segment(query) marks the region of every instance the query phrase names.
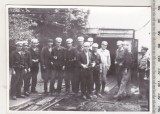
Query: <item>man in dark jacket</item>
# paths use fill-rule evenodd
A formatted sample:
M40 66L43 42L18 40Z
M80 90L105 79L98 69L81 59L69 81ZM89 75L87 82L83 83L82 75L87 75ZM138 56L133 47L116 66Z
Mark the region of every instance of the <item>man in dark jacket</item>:
M81 97L86 100L86 98L87 98L91 99L92 89L93 77L92 73L92 69L95 65L95 62L93 60L93 56L91 52L89 51L90 45L90 43L89 42L85 42L84 45L84 51L79 54L78 61L81 68L80 76L81 78Z
M54 76L51 80L50 84L51 88L53 88L55 83L56 79L58 79L58 82L57 89L56 89L58 93L58 95L60 95L62 86L62 82L64 73L65 65L65 48L61 46L62 38L58 37L54 40L56 41L56 45L57 46L53 47L52 54L51 52L52 59L54 66L54 67L53 71L55 75Z
M125 52L123 64L122 74L122 78L121 80L119 89L117 93L114 97L119 99L117 100L121 100L121 98L125 97L129 97L131 95L130 92L130 84L131 74L131 70L133 62L131 51L129 49L129 43L125 41L123 43L123 47L124 47L126 52Z
M52 50L53 40L52 39L48 39L47 44L47 46L42 49L41 54L41 62L42 66L41 64L43 71L44 69L44 78L43 76L44 80L44 93L47 94L48 92L48 82L50 79L52 75L53 64L52 59L52 55L51 57ZM52 91L50 87L50 93L54 92L53 91L53 89Z
M29 96L29 92L30 82L30 78L31 78L30 74L31 68L30 70L32 62L31 55L32 54L28 51L29 47L28 42L27 41L23 43L23 52L24 54L26 67L27 73L25 74L23 80L24 78L24 94L25 96Z
M32 43L31 46L30 50L29 50L31 54L32 61L31 70L31 77L32 81L31 86L31 92L33 93L37 93L36 89L37 81L37 76L39 69L40 55L39 48L37 47L38 45L38 40L36 39L32 39L31 42Z
M84 46L83 45L84 41L84 37L80 36L77 38L77 43L78 43L75 48L76 49L76 60L75 65L76 63L75 68L75 76L73 78L75 79L73 79L75 83L74 88L75 86L75 91L74 91L77 97L78 96L79 88L80 88L80 84L81 80L80 82L81 78L80 80L81 76L80 78L80 72L81 68L79 64L78 63L78 59L77 58L78 58L80 53L83 52Z
M73 79L73 78L75 75L75 68L76 54L76 50L72 45L73 40L70 38L69 37L66 41L67 45L66 51L66 55L65 70L65 80L66 92L69 93L70 93L70 83L72 86L72 92L75 92L75 83Z
M100 66L101 62L101 58L97 51L98 47L98 44L96 43L95 42L92 46L92 50L93 60L95 61L95 65L92 69L93 73L93 88L94 90L94 85L95 83L95 88L96 92L95 92L97 96L102 97L101 93L100 95L101 80L102 80L100 74L101 71L102 73L102 68Z
M10 66L12 70L11 84L10 93L11 99L16 100L16 97L20 98L24 98L25 97L21 94L21 90L23 83L23 77L26 72L26 68L25 70L26 67L24 54L22 52L22 47L23 45L21 41L18 41L16 44L16 50L11 53L11 57Z

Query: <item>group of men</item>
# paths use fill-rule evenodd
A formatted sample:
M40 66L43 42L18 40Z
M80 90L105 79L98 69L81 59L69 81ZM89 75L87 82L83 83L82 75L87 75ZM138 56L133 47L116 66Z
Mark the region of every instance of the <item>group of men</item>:
M88 38L86 43L84 41L84 37L81 36L77 38L77 44L74 48L73 43L73 39L71 38L66 39L66 47L61 46L62 38L58 37L55 40L55 46L53 46L53 39L47 39L47 45L43 47L41 52L38 47L38 39L31 39L31 46L32 47L28 48L28 42L17 41L16 45L16 49L11 54L10 67L12 72L10 94L11 99L15 100L18 98L23 98L31 93L37 93L36 87L37 83L37 76L39 69L39 65L41 68L41 74L43 78L44 82L44 93L47 94L54 95L52 94L60 95L62 88L62 83L64 78L66 92L68 93L73 92L76 96L81 91L81 98L86 99L92 99L93 95L93 90L95 95L101 97L105 92L105 88L107 80L107 73L110 68L111 64L110 51L107 49L108 43L107 41L102 41L100 50L97 43L93 43L93 38ZM129 95L129 91L128 86L131 75L130 71L132 66L132 55L128 48L128 42L117 41L118 48L116 52L115 62L118 87L118 91L114 98L118 98ZM144 66L140 71L139 75L143 75L144 71L148 68L148 66L144 67L145 62L147 58L142 58L139 66ZM23 84L23 95L21 90ZM145 47L143 50L147 50ZM143 78L140 79L143 81ZM57 86L54 85L57 84Z

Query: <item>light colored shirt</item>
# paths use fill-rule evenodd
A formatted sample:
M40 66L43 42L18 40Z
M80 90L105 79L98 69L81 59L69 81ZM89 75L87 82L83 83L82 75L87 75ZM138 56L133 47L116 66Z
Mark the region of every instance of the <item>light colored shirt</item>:
M109 50L106 49L104 50L100 48L99 50L98 48L98 53L100 54L102 65L107 66L109 68L111 64L110 54Z

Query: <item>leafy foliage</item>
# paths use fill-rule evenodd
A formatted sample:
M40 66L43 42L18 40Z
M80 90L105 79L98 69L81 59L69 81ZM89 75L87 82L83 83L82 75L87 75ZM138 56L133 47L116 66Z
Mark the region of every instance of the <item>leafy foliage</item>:
M55 39L57 37L61 37L64 39L69 38L67 37L76 38L77 36L84 35L85 31L85 26L87 25L87 21L89 13L89 10L87 9L71 8L9 8L9 39L12 40L30 40L33 38L38 38L41 44L42 43L43 43L49 38Z

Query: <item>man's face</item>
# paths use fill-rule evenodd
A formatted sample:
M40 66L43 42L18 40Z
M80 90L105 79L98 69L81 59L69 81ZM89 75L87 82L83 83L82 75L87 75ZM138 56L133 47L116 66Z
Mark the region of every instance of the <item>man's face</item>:
M102 42L101 47L103 50L107 48L107 45L103 43Z
M29 48L29 46L27 45L25 45L23 46L24 50L28 50Z
M118 48L121 48L122 46L122 44L117 45Z
M89 51L89 47L91 46L84 46L84 51L87 52Z
M16 49L17 47L17 51L21 51L22 49L22 45L17 45Z
M32 43L33 48L34 47L37 47L38 45L38 43Z
M67 47L71 47L72 45L72 43L67 43Z
M146 53L146 50L142 49L141 48L141 53L144 54Z
M92 51L95 52L97 52L98 47L97 49L97 47L92 47Z
M84 42L82 41L78 41L78 43L81 47L82 46Z
M61 44L61 42L56 42L56 46L58 46L58 48Z
M49 42L48 45L50 47L52 47L53 43L51 42Z
M88 42L90 43L90 47L91 45L92 47L93 41Z

